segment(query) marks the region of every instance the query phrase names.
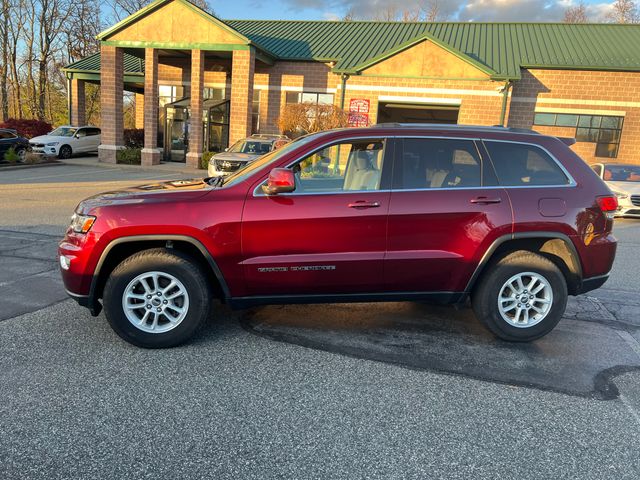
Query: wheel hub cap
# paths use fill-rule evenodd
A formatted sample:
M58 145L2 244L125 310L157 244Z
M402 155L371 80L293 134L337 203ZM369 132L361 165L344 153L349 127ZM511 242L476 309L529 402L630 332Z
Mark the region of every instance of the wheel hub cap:
M137 276L128 284L124 291L122 299L123 310L130 323L140 330L149 333L164 333L178 326L184 319L187 314L189 306L189 297L185 286L174 276L165 272L154 271L144 273Z
M502 318L510 325L520 328L529 328L541 322L548 314L551 309L553 301L553 293L550 283L544 276L534 272L523 272L513 276L503 284L498 297L498 309Z

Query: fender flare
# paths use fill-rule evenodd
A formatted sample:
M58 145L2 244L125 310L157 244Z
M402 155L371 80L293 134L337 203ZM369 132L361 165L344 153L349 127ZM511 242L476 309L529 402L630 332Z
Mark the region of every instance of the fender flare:
M97 263L92 277L88 300L88 306L94 316L96 316L100 313L101 307L96 297L96 291L101 270L111 250L118 245L126 243L131 243L149 241L183 241L189 243L197 248L206 260L213 273L220 285L225 299L230 299L230 291L220 269L211 254L199 240L193 237L185 235L157 234L152 234L148 235L143 235L125 236L114 239L104 248Z
M581 282L583 277L581 261L576 248L568 235L559 232L537 231L531 232L523 232L511 234L507 234L497 238L490 246L484 254L480 262L477 266L467 284L465 290L466 295L470 294L476 282L481 275L488 264L499 247L505 243L513 240L528 239L560 240L565 244L574 260L576 269L577 280Z

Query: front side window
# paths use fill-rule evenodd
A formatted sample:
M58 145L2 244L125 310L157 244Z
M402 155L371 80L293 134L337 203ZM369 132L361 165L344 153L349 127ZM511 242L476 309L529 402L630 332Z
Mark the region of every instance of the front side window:
M479 187L482 183L482 164L473 140L455 139L417 138L408 138L403 140L403 147L400 159L394 171L394 189L428 189L474 187Z
M374 191L380 189L384 154L384 140L357 140L328 146L305 157L292 166L296 177L296 193L319 193L353 191Z
M570 184L569 179L552 157L542 149L534 145L507 142L485 141L485 145L495 168L501 186L558 186Z

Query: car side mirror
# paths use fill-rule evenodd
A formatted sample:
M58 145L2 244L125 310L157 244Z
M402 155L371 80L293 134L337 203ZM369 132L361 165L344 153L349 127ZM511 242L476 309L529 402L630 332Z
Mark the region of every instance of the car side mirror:
M273 168L270 173L267 182L267 184L262 186L263 192L268 195L275 195L281 193L287 193L292 192L296 189L295 182L295 177L293 171L285 168Z

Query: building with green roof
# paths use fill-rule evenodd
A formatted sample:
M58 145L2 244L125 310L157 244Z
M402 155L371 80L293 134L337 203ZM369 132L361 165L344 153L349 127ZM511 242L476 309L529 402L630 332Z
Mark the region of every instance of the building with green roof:
M640 25L511 23L220 20L185 0L157 0L99 35L102 51L65 67L70 86L70 122L84 124L84 85L88 82L101 84L101 161L114 162L116 150L123 145L122 93L136 92L136 126L145 130L144 163L174 160L196 165L203 151L218 151L247 135L279 133L278 120L287 103L332 104L347 111L350 127L383 122L432 122L514 126L578 139L574 149L588 161L640 162L635 154L640 135ZM203 129L189 128L202 123Z

